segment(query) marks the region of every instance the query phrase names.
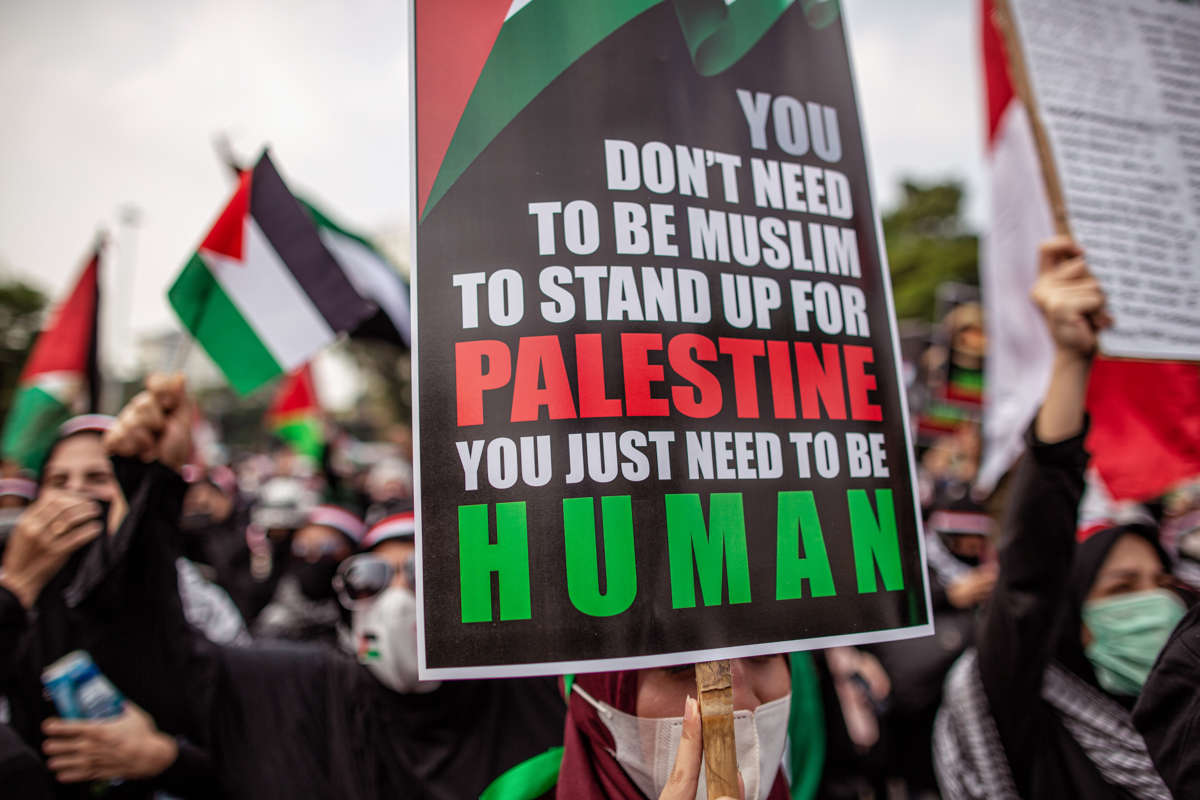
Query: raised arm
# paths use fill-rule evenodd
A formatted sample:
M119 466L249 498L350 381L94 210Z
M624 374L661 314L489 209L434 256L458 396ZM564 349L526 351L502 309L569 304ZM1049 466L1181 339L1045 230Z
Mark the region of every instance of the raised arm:
M1017 470L1003 532L1006 539L999 558L1000 571L978 642L980 673L991 711L1018 784L1027 773L1037 738L1033 734L1039 718L1029 710L1038 707L1043 673L1053 654L1053 635L1073 554L1078 503L1084 488L1083 473L1088 457L1082 446L1086 425L1084 403L1091 359L1096 349L1098 331L1109 324L1103 291L1089 272L1079 247L1065 236L1049 240L1041 245L1039 277L1031 294L1044 317L1055 346L1054 367L1044 400L1029 434L1028 450Z
M181 379L156 377L122 411L104 440L129 507L126 518L104 543L106 555L80 588L77 610L80 644L90 651L103 672L131 699L121 716L106 720L45 720L43 749L59 782L105 779L149 780L182 796L211 796L218 790L206 752L190 743L207 739L200 707L216 668L209 659L201 658L200 638L185 621L178 590L176 565L178 525L185 485L178 472L191 451L190 408Z
M1073 437L1083 432L1085 398L1091 361L1097 347L1099 331L1112 324L1105 307L1105 296L1098 282L1089 271L1081 249L1068 237L1057 237L1042 243L1039 254L1039 275L1031 294L1043 315L1055 346L1055 356L1050 383L1035 422L1035 433L1040 443L1053 444Z

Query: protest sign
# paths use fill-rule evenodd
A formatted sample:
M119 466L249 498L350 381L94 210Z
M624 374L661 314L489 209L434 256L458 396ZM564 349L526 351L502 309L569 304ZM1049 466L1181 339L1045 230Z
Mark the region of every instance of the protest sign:
M1200 4L1158 0L1007 0L1023 65L1053 155L1042 159L1057 165L1057 176L1048 176L1052 206L1060 193L1071 232L1086 250L1089 265L1104 287L1116 325L1101 335L1101 350L1109 356L1200 361Z
M479 677L641 667L927 635L931 627L893 313L844 32L837 2L765 0L643 0L470 4L417 0L415 7L414 319L421 669L426 678Z

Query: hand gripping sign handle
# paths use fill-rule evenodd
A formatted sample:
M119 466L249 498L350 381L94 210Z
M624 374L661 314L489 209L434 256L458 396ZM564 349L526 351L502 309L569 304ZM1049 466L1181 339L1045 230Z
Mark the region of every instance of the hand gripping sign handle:
M697 663L695 667L701 720L708 800L724 797L739 797L737 754L734 735L732 682L730 660L724 660Z

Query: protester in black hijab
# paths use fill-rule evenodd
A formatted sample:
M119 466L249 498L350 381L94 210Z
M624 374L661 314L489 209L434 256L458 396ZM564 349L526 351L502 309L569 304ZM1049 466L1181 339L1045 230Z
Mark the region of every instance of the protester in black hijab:
M0 478L0 556L2 556L5 544L17 520L27 506L35 499L37 486L35 482L25 478L15 477L13 478Z
M260 487L258 496L250 512L250 525L245 533L248 546L245 561L235 566L240 572L240 582L235 595L248 623L253 625L261 611L273 598L280 581L291 563L291 542L295 532L305 524L308 514L319 502L318 494L298 478L280 474L268 480Z
M1144 738L1153 761L1176 798L1200 797L1200 603L1192 608L1176 629L1160 655L1139 696L1133 715L1134 723Z
M945 676L957 658L974 643L980 605L990 596L996 577L996 564L991 539L993 523L980 504L971 498L967 485L958 484L944 491L935 501L925 523L925 552L934 618L934 636L882 643L872 648L889 675L894 689L886 720L888 730L890 774L903 780L910 794L937 791L930 743Z
M204 575L227 591L244 614L244 600L236 595L240 583L232 577L236 571L243 568L248 573L249 553L246 541L246 529L250 522L250 501L239 492L235 475L229 467L221 465L209 468L193 467L184 469L183 476L188 483L180 522L182 555L198 566Z
M404 665L412 662L416 644L413 614L392 613L411 592L412 512L383 519L364 537L365 555L387 563L368 565L361 581L349 575L343 585L352 601L352 628L366 645L360 659L327 647L279 642L232 648L211 644L181 626L157 639L170 656L144 663L144 681L175 680L212 754L222 791L233 798L297 798L364 800L395 797L453 799L480 796L494 781L562 743L565 705L554 679L483 680L421 685ZM149 392L155 411L140 414L137 405L123 414L107 440L114 451L137 463L156 460L165 448L158 432L175 409L188 405L180 386L167 397ZM166 498L182 495L184 483L176 468L155 463L145 477L159 483L153 497ZM148 548L142 553L131 552L147 575L171 571L166 555ZM172 513L151 503L154 518ZM169 663L176 672L169 673L158 664ZM371 649L387 656L373 659Z
M1163 586L1168 580L1164 557L1143 528L1117 528L1095 535L1076 548L1074 533L1086 462L1084 396L1098 329L1108 324L1103 293L1089 273L1077 246L1064 236L1042 244L1040 273L1033 294L1050 328L1057 352L1050 385L1028 437L1029 449L1015 476L997 582L979 633L977 648L964 655L950 672L935 732L935 761L944 798L1167 798L1171 797L1130 719L1129 710L1156 654L1183 613L1182 601Z
M235 798L348 798L352 800L398 797L458 798L477 797L500 776L562 743L565 705L554 678L419 682L416 672L415 606L413 600L413 515L411 509L382 518L363 536L362 553L343 563L337 583L340 597L351 607L356 658L329 650L277 645L219 652L220 682L210 712L224 782ZM281 730L297 732L283 738L276 734Z
M100 440L113 418L90 415L66 422L45 461L39 481L39 495L15 528L0 568L0 693L9 697L12 728L35 753L50 747L48 767L59 775L53 791L58 798L91 798L91 777L128 779L108 790L108 798L148 798L159 788L184 796L215 796L205 754L189 742L196 740L184 698L193 690L167 641L196 635L185 621L177 588L171 527L176 523L181 493L158 492L157 466L110 459ZM100 670L130 699L123 714L83 732L53 719L58 712L44 699L39 675L48 664L76 649L88 651ZM92 760L92 744L103 740L119 759L104 766L118 771L101 776ZM47 745L46 735L62 735L62 749ZM165 529L162 510L173 506L175 517ZM152 477L133 486L127 478L149 472ZM158 675L146 675L145 663L161 664ZM166 568L146 570L150 560Z
M348 635L342 623L342 613L334 594L333 579L338 566L356 551L365 531L365 526L358 516L346 509L331 505L320 505L310 511L305 524L291 538L291 558L287 571L280 580L272 600L262 611L254 624L256 637L337 644L340 635Z

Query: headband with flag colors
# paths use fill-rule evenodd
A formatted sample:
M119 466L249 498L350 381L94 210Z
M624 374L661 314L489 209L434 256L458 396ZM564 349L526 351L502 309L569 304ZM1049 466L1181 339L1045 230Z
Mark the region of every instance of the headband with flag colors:
M37 485L35 481L24 478L0 478L0 496L9 496L22 498L31 501L36 497L37 491Z
M105 433L114 427L116 420L114 416L103 414L83 414L68 419L58 428L56 438L61 439L83 432Z
M295 451L319 462L322 457L325 446L324 425L321 416L321 410L313 379L311 365L307 363L288 375L279 387L266 416L268 425L273 433L288 444Z
M412 539L415 534L415 516L413 511L405 511L383 518L370 527L362 541L362 549L369 550L385 541L393 539Z
M253 169L242 173L235 194L168 292L168 300L186 329L195 337L239 393L246 394L274 377L301 366L340 333L353 329L378 310L360 295L321 240L310 217L291 193L265 152Z
M927 525L929 529L942 534L970 534L986 536L990 535L994 526L990 517L983 513L960 511L939 510L930 515Z
M0 451L4 457L33 472L39 472L42 460L58 435L59 426L73 414L96 409L99 383L97 362L100 262L103 238L96 244L70 294L54 311L34 345L21 374L5 424Z
M313 525L321 525L335 529L351 540L356 547L363 539L366 528L365 524L355 515L339 507L331 505L319 505L309 513L307 523Z
M236 476L228 466L220 465L209 468L193 463L184 466L181 475L188 484L194 483L205 482L213 486L226 495L232 497L238 492L238 486Z

